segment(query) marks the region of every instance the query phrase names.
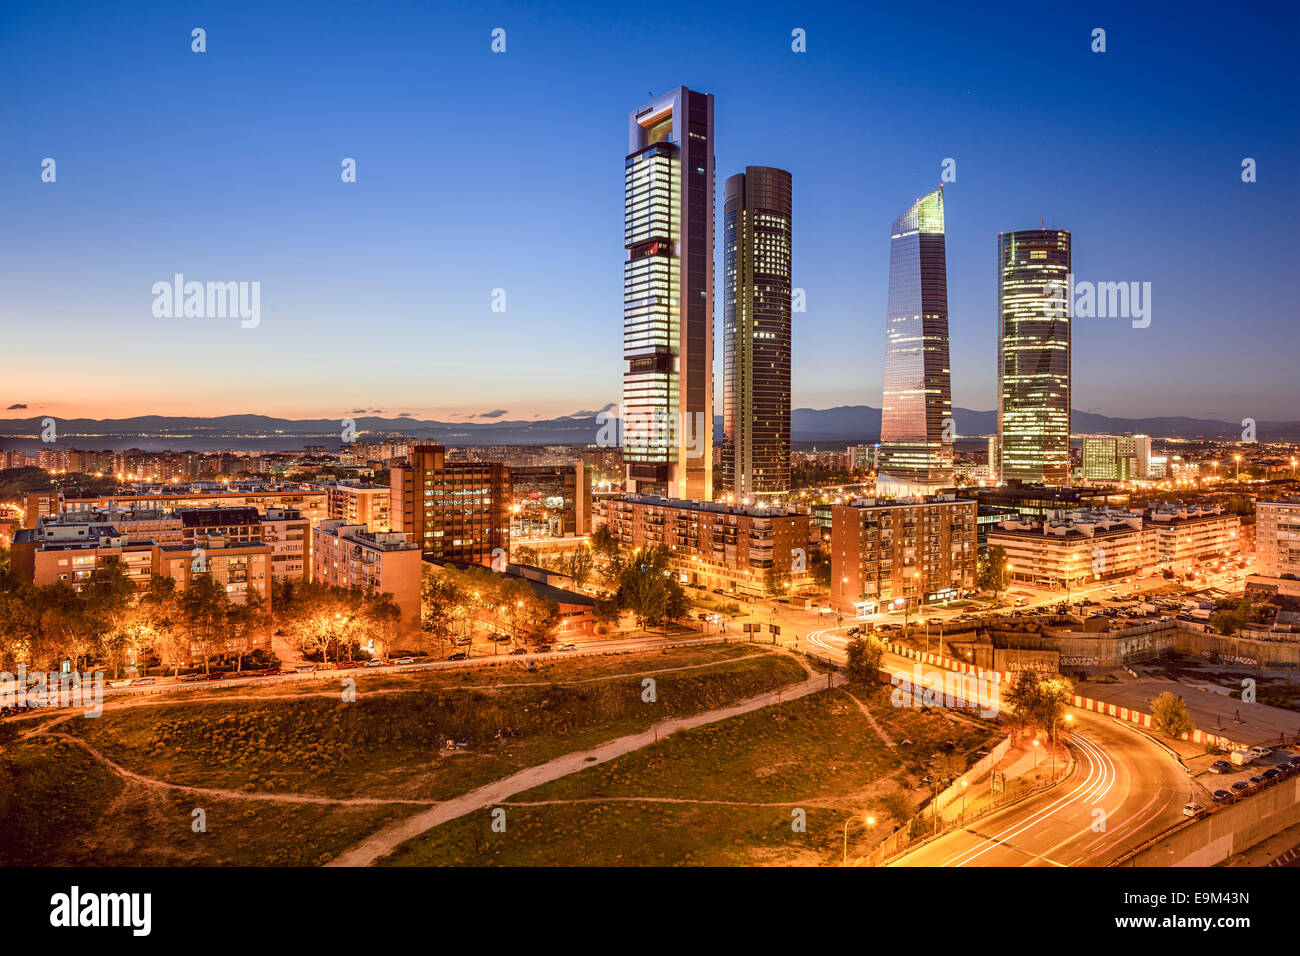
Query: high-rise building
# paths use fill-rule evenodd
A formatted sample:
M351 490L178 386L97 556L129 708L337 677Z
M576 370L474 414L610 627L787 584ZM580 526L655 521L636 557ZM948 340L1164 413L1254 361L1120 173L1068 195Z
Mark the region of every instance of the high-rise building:
M414 445L406 464L390 469L391 498L389 517L391 531L406 533L407 539L420 547L425 556L438 561L455 561L504 567L509 547L507 508L510 496L508 469L501 461L448 461L442 445Z
M1070 483L1071 309L1068 292L1071 257L1070 232L1042 229L1001 233L998 240L998 306L999 312L998 397L999 479L1054 484Z
M1087 480L1108 480L1123 481L1151 477L1151 438L1145 435L1125 436L1086 436L1083 442L1083 477Z
M892 224L880 460L877 491L884 495L924 495L950 485L953 478L951 383L949 352L944 206L941 187L915 202Z
M629 117L629 151L625 161L625 207L624 336L623 445L629 491L707 500L712 497L713 437L712 335L714 203L713 96L678 87L634 111Z
M731 176L725 183L723 272L724 378L724 439L720 488L743 500L755 495L788 493L790 486L792 176L789 172L777 168L748 166L744 173Z
M988 472L990 480L996 482L1000 480L999 465L999 460L1000 456L997 435L992 435L987 440L987 454Z

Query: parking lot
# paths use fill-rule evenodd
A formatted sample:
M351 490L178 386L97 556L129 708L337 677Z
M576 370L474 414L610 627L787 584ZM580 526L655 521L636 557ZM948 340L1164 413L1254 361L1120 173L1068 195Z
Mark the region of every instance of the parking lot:
M1266 756L1262 756L1245 766L1232 765L1229 754L1216 757L1211 765L1195 774L1196 778L1210 793L1213 804L1225 805L1236 802L1300 774L1300 751L1293 747L1273 748ZM1258 752L1268 748L1256 748Z

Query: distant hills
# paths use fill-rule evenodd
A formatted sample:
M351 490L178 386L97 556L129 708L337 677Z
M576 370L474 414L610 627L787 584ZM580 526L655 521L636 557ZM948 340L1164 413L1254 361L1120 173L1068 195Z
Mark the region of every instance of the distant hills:
M132 447L206 450L216 448L267 447L296 448L309 443L333 447L341 440L342 422L332 419L293 420L250 414L211 417L145 415L122 419L55 419L59 440L83 449ZM545 420L501 420L453 423L401 417L356 416L357 432L462 445L520 444L581 444L595 442L601 426L594 411L588 411ZM1159 438L1236 439L1242 434L1239 423L1176 417L1127 419L1074 410L1072 424L1074 433L1143 433ZM841 406L827 409L801 408L792 410L792 440L799 442L852 443L879 440L881 409L868 406ZM0 445L29 448L39 443L42 417L0 420ZM996 412L957 408L953 413L958 434L969 438L996 432ZM1300 440L1300 422L1258 422L1257 437L1262 440ZM721 417L715 418L715 430L721 434Z

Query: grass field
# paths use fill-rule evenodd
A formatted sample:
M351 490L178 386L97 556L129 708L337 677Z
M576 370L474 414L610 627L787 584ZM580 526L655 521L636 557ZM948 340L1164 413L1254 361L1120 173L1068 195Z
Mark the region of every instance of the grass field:
M126 780L79 745L47 734L18 739L38 726L34 721L8 721L0 730L0 863L311 864L323 862L378 828L422 807L413 803L339 804L250 798L299 795L339 799L413 800L426 805L563 754L647 727L658 719L701 712L804 679L805 671L788 655L736 644L549 662L536 673L513 667L357 677L357 701L344 703L337 681L294 683L289 694L278 688L229 688L215 695L162 696L108 706L99 718L71 717L50 728L83 741L117 764L150 780ZM207 812L207 833L191 832L192 811L199 806ZM656 680L656 701L642 701L644 676ZM153 781L224 791L216 794L164 787ZM451 752L440 745L447 737L469 745Z
M933 751L950 741L958 753L969 753L991 740L988 729L952 722L934 711L896 710L881 698L871 699L871 711L893 741L914 741L891 751L850 697L838 689L667 738L656 745L517 796L505 805L506 831L493 832L488 810L456 820L402 846L383 862L388 865L734 865L760 863L821 864L838 862L843 822L851 814L875 813L882 826L891 826L889 794L901 794L906 806L922 797L918 782ZM791 827L795 809L804 811L807 827L802 833ZM862 827L855 827L850 845L861 847Z

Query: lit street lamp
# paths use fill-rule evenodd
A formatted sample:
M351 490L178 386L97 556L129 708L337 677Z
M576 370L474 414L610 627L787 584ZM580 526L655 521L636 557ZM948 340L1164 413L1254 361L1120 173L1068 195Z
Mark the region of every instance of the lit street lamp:
M843 829L844 833L843 866L847 866L847 835L849 826L857 817L850 816L845 822ZM873 816L868 815L863 818L864 825L868 827L874 827L876 822Z

